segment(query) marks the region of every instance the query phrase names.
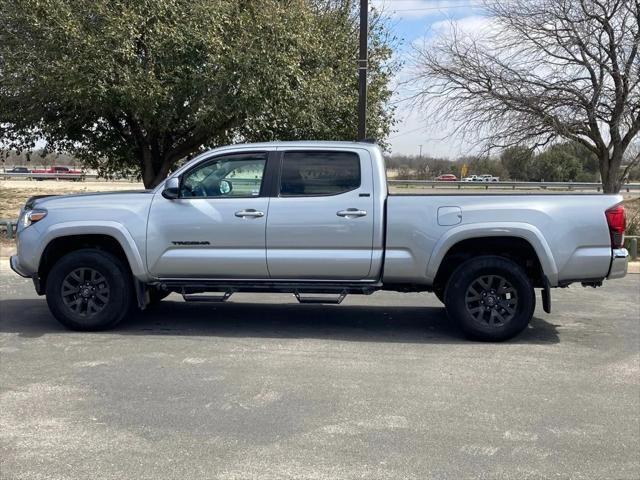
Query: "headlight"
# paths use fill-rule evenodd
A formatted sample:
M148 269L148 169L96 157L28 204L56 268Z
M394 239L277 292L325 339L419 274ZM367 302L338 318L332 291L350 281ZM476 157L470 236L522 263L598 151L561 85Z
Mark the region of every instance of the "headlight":
M23 228L25 228L43 219L47 214L47 210L43 209L35 209L27 211L23 214L22 220L22 224Z

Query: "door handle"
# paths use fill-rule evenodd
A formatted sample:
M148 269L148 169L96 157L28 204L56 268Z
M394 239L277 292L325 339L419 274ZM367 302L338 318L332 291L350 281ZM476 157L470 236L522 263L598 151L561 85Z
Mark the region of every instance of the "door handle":
M264 212L258 211L254 209L245 209L247 210L242 210L235 212L235 216L241 218L259 218L264 217Z
M365 216L367 215L367 211L358 209L356 208L350 208L345 210L341 210L337 212L337 216L349 218L355 218Z

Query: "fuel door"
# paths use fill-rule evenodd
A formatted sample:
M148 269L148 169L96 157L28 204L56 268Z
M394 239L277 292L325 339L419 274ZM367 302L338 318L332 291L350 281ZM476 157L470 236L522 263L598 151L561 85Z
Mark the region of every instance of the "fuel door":
M462 220L462 212L460 207L454 206L444 206L438 208L438 212L437 217L438 221L438 225L443 226L450 226L460 224Z

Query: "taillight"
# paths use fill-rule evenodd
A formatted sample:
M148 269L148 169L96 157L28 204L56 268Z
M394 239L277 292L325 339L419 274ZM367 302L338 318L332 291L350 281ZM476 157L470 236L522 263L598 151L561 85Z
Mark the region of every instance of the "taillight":
M611 243L612 248L622 248L624 241L624 236L626 225L626 216L624 207L621 203L605 211L605 213L610 233Z

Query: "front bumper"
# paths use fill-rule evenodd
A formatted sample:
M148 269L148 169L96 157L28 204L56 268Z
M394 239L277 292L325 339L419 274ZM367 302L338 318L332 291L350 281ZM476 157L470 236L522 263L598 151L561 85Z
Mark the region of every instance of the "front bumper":
M629 254L625 247L620 249L614 249L612 252L612 258L610 270L607 278L610 279L622 278L627 274Z
M10 265L11 269L19 275L26 278L30 278L32 276L29 273L20 266L19 257L16 255L14 255L10 257Z

